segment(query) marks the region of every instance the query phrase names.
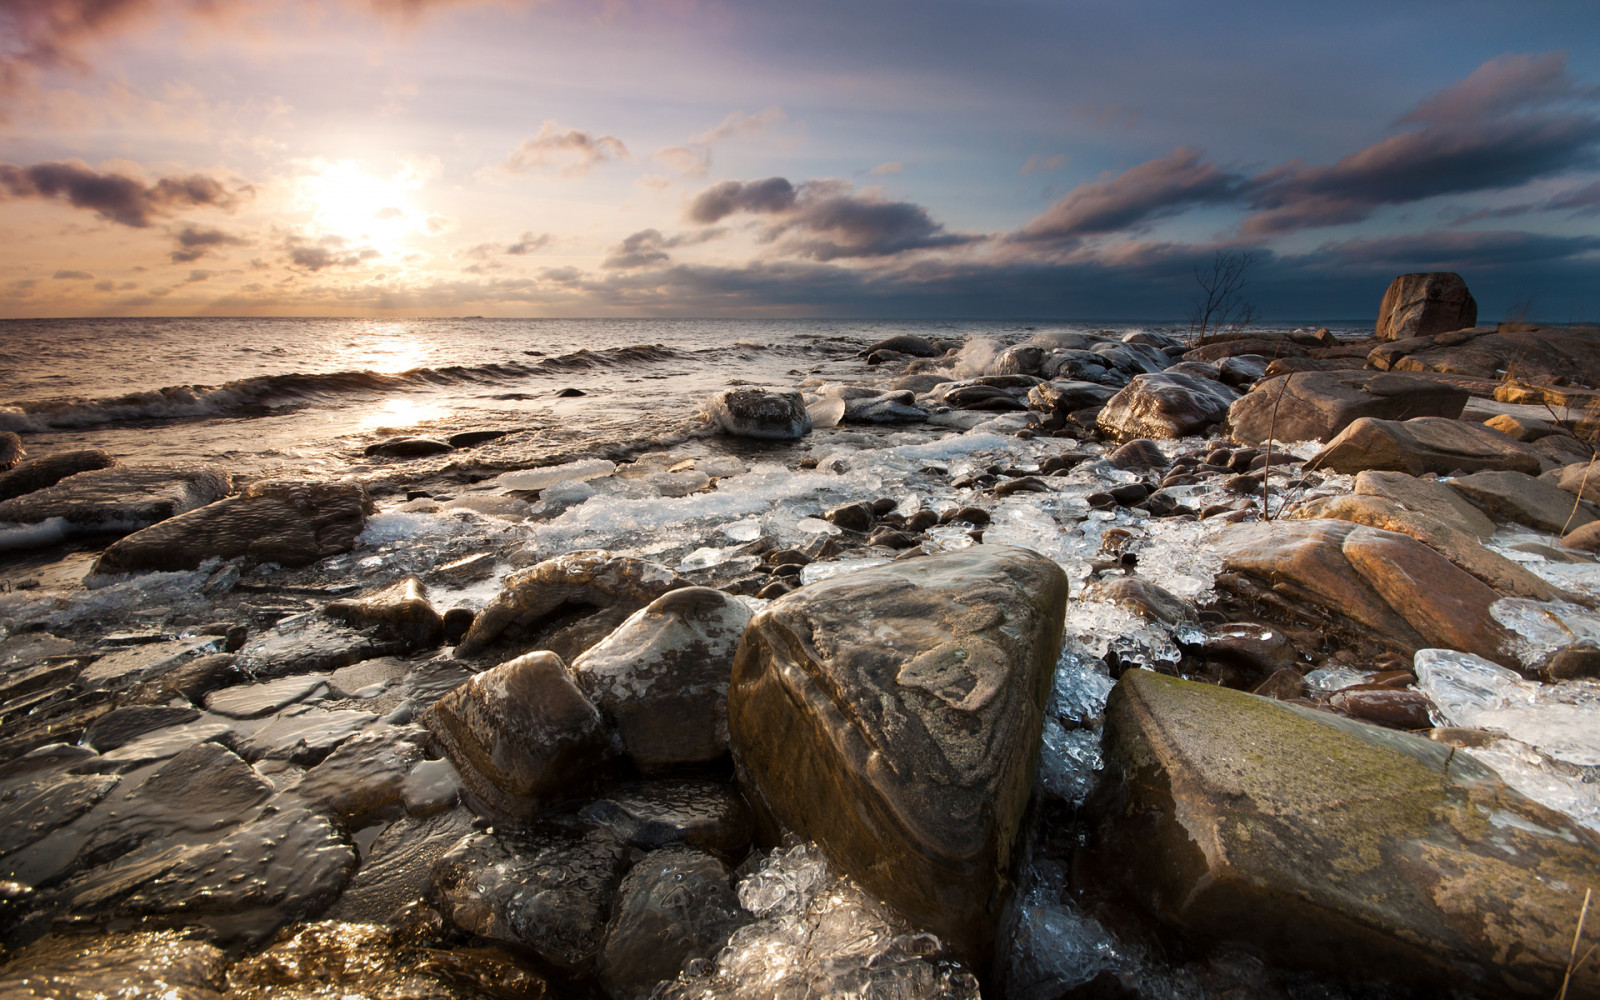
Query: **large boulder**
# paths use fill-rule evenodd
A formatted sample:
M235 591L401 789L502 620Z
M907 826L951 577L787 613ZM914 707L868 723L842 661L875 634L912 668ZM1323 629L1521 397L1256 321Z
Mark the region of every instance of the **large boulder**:
M192 569L208 558L230 559L243 556L248 566L272 562L289 567L303 566L352 549L374 507L365 487L359 483L271 480L254 483L239 494L178 515L122 538L103 553L96 565L96 573Z
M1343 473L1356 473L1367 470L1398 471L1417 476L1430 472L1443 474L1498 469L1537 474L1540 470L1540 459L1524 445L1498 431L1481 424L1438 417L1422 417L1401 421L1362 417L1351 423L1305 464L1306 470L1323 469Z
M1405 472L1375 471L1362 471L1355 476L1354 494L1386 499L1412 512L1422 514L1466 532L1479 539L1487 539L1495 533L1495 523L1446 483L1414 477Z
M1547 481L1518 472L1504 471L1483 471L1460 477L1451 482L1451 487L1498 521L1520 523L1544 532L1564 533L1597 520L1593 505Z
M1058 654L1067 594L1066 574L1051 560L1017 547L985 545L892 564L811 584L776 601L753 617L736 656L729 696L729 729L740 783L772 837L781 828L818 843L835 865L962 954L981 960L991 952L995 925L1008 895L1007 873L1037 764L1044 708Z
M46 488L0 502L0 522L35 523L59 517L75 530L116 532L124 534L203 506L228 494L232 488L231 475L216 465L192 466L134 466L105 468L73 474Z
M1133 669L1124 675L1107 703L1104 744L1109 790L1101 801L1100 862L1125 879L1141 902L1195 938L1240 943L1288 965L1398 979L1432 991L1445 984L1480 994L1554 996L1560 988L1584 894L1600 867L1600 841L1591 830L1520 795L1467 755L1442 743L1226 689ZM1600 975L1586 962L1567 987L1568 997L1600 997Z
M455 765L467 790L478 802L502 816L526 819L537 806L580 791L610 751L599 713L573 682L565 664L554 654L538 650L473 676L425 711L422 720Z
M1254 446L1272 437L1278 441L1328 441L1360 416L1399 420L1422 416L1459 418L1470 395L1465 390L1427 379L1377 373L1312 371L1274 377L1260 383L1230 406L1227 421L1234 441Z
M101 449L85 449L51 454L24 460L0 476L0 501L8 500L52 486L63 479L81 472L109 468L117 464L116 459Z
M614 557L602 550L579 550L550 559L506 576L501 592L476 616L470 629L455 651L459 657L475 656L496 642L521 641L525 650L538 641L559 654L575 659L636 611L670 590L691 585L665 566L631 557ZM586 618L574 624L568 620L580 614Z
M1399 341L1374 348L1366 357L1372 366L1384 370L1432 371L1495 381L1513 379L1502 386L1506 393L1496 390L1496 398L1519 401L1518 397L1529 395L1529 401L1562 405L1551 397L1559 392L1549 386L1600 385L1600 328L1592 327L1540 327L1503 331L1485 327ZM1523 386L1536 387L1530 392L1521 391Z
M798 440L812 430L811 419L807 413L802 395L798 392L777 392L760 389L738 389L721 392L708 402L707 410L712 419L724 432L737 436L765 440Z
M1600 461L1592 459L1567 465L1554 474L1559 488L1568 493L1600 505Z
M1221 383L1186 375L1158 373L1137 375L1107 402L1097 418L1097 425L1101 432L1120 442L1140 438L1179 438L1198 433L1223 420L1238 393Z
M1376 327L1376 336L1385 340L1403 340L1474 327L1477 321L1477 305L1460 276L1452 272L1401 274L1391 282L1380 304Z
M672 590L637 612L610 635L575 660L572 669L580 687L613 725L629 757L643 770L714 760L727 752L726 698L734 654L751 613L741 601L720 591L700 586Z

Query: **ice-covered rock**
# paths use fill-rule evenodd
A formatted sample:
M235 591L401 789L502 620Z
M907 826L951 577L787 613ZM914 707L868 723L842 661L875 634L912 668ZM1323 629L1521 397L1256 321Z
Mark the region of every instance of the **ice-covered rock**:
M323 611L330 617L357 628L375 626L412 645L424 647L436 644L442 636L443 622L440 614L429 601L426 588L416 576L409 576L389 586L364 597L337 600L327 605Z
M767 440L798 440L812 430L812 424L800 392L781 392L759 389L736 389L722 392L707 402L707 411L713 421L725 432L736 436Z
M689 778L665 778L616 786L581 810L583 820L612 831L615 837L642 848L651 849L681 842L732 857L751 840L754 820L745 802L732 788L719 782Z
M1179 374L1163 374L1139 374L1106 403L1096 419L1097 426L1109 437L1120 442L1140 438L1179 438L1200 432L1224 419L1232 402L1238 397L1238 393L1221 383Z
M610 475L617 470L616 463L603 459L583 459L562 464L505 473L493 480L494 485L503 489L525 491L541 490L562 482L585 481Z

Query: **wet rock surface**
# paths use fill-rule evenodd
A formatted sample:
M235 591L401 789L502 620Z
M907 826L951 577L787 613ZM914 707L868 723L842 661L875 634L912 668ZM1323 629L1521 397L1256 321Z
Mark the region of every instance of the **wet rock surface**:
M226 495L233 488L230 474L217 466L171 467L162 466L118 467L75 473L48 487L0 502L0 522L35 523L58 517L79 529L124 533L201 507Z
M64 479L77 473L109 468L117 464L116 459L109 453L99 449L85 449L53 453L23 460L0 473L0 501L10 500L54 485Z
M711 418L725 432L732 435L763 440L797 440L811 431L812 425L801 396L798 392L784 393L753 389L729 390L713 398L707 407Z
M1238 393L1221 383L1179 374L1138 375L1106 403L1096 420L1102 433L1118 442L1140 438L1178 438L1197 433L1222 421Z

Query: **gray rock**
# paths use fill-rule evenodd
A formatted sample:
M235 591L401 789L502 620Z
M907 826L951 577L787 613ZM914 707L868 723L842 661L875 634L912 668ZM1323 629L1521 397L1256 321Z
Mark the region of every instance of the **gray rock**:
M915 405L915 394L910 391L892 391L865 398L846 400L843 421L849 423L893 423L916 422L926 420L929 412Z
M754 819L743 799L726 784L702 779L666 778L617 786L582 809L582 819L610 831L619 840L646 849L655 849L679 842L730 856L749 843L754 833Z
M1460 276L1451 272L1401 274L1391 282L1380 303L1375 336L1385 340L1405 340L1474 327L1477 321L1477 305Z
M98 448L55 453L22 461L13 468L0 474L0 501L10 500L54 485L64 479L77 473L113 467L118 461L108 453Z
M1600 461L1591 460L1570 464L1561 469L1556 480L1558 486L1561 490L1594 503L1600 503Z
M318 673L287 676L268 681L235 686L213 691L205 697L205 706L209 711L234 718L248 719L262 717L303 699L327 684L329 675Z
M250 639L237 653L235 663L238 669L256 678L273 678L293 674L329 671L369 659L406 652L406 642L371 636L313 614L304 614L288 619Z
M34 523L60 517L77 530L129 532L209 504L227 494L232 488L231 476L218 466L139 466L105 468L73 474L51 486L0 503L0 522Z
M1496 520L1523 524L1545 532L1565 533L1597 520L1593 506L1548 482L1520 472L1484 471L1453 479L1450 486Z
M403 908L428 894L432 880L431 870L436 861L472 832L473 814L464 807L425 817L404 816L384 829L371 846L360 868L328 914L331 919L387 924Z
M346 741L378 720L374 713L344 710L330 711L312 706L296 705L281 712L265 725L234 742L241 757L252 762L264 760L287 761L309 768L321 762Z
M118 691L159 678L201 656L216 652L219 642L215 637L198 637L118 649L101 657L79 674L78 680L86 689Z
M919 357L929 358L942 356L944 352L941 348L924 338L911 335L899 335L880 341L860 352L862 357L881 351L887 351Z
M421 728L378 725L345 740L325 759L311 768L295 789L296 794L321 810L342 819L347 830L359 830L382 815L400 811L407 775L424 757L422 746L427 740L427 732Z
M1242 444L1256 445L1272 437L1278 441L1329 440L1361 416L1398 421L1421 416L1459 418L1468 399L1466 390L1433 380L1385 373L1312 371L1280 376L1258 383L1254 389L1231 404L1227 419L1232 438Z
M1036 385L1028 390L1027 400L1030 408L1044 412L1064 415L1071 412L1103 404L1116 395L1116 390L1094 382L1063 380L1058 379Z
M779 392L757 389L739 389L725 391L712 398L706 407L712 419L724 432L737 436L765 440L798 440L813 429L800 392Z
M0 784L0 856L8 855L36 841L88 811L116 786L120 778L113 775L78 775L32 774L12 778Z
M1118 441L1146 438L1166 439L1183 437L1198 433L1223 420L1237 395L1234 390L1218 382L1181 375L1146 374L1137 376L1105 404L1096 421L1101 432Z
M151 731L193 721L201 714L193 708L149 705L120 707L97 720L86 731L84 742L101 753L115 749Z
M446 442L420 437L401 437L373 444L364 449L365 456L408 458L423 457L446 453L453 450L452 446Z

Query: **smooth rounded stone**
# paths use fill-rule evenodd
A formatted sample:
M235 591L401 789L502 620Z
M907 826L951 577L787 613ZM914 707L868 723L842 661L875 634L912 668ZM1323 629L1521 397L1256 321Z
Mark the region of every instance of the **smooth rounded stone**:
M1451 487L1496 520L1524 524L1539 531L1559 533L1581 527L1598 519L1592 506L1576 496L1546 481L1520 472L1483 471L1450 480Z
M1554 996L1562 981L1585 888L1600 868L1600 842L1592 831L1520 795L1469 756L1441 743L1280 702L1142 671L1128 671L1109 697L1103 743L1108 783L1099 803L1098 865L1122 875L1140 902L1195 937L1239 943L1281 964L1397 979L1430 991L1444 983L1483 994ZM1591 964L1574 976L1572 996L1600 993L1600 975Z
M1067 577L1052 560L1013 546L985 545L881 566L813 583L770 604L750 621L736 656L729 696L729 729L740 785L768 829L784 828L821 845L836 865L963 954L985 958L1005 895L1005 876L1037 764L1044 707L1058 654L1067 596Z
M232 476L219 465L191 466L117 466L76 473L48 487L0 503L0 522L33 523L59 517L80 530L129 532L209 504L232 491Z
M1561 469L1557 476L1556 483L1561 490L1600 505L1600 461L1591 460L1570 464Z
M890 382L888 388L898 391L910 391L919 395L931 392L941 385L955 380L949 373L930 372L926 373L905 375Z
M422 947L405 929L365 923L345 923L329 920L303 925L259 954L242 959L228 971L229 1000L454 1000L480 1000L487 997L539 1000L551 994L547 982L508 954L489 949L448 950L438 947Z
M600 639L625 618L670 590L691 585L689 581L660 564L629 557L614 557L602 550L583 550L561 555L508 575L499 594L475 617L471 628L456 650L457 657L475 656L509 632L511 636L538 636L541 625L566 607L589 607L597 609L606 631L585 640L569 651L575 657Z
M5 856L27 846L85 813L103 798L121 779L114 775L31 774L12 778L0 784L0 856Z
M295 788L295 794L321 810L341 819L349 830L360 829L384 813L401 809L405 781L410 771L423 760L422 744L427 740L427 732L419 727L400 727L381 725L348 738L321 762L310 769Z
M1218 366L1200 361L1185 361L1170 366L1163 371L1168 374L1175 374L1217 381L1221 381L1221 371Z
M1162 470L1168 467L1168 460L1157 443L1149 439L1141 438L1126 442L1108 455L1106 460L1117 468L1131 470Z
M991 491L996 497L1005 497L1020 493L1041 493L1052 492L1051 488L1046 481L1034 476L1023 476L1002 482L993 487ZM872 541L870 537L867 544L881 544Z
M1428 546L1491 587L1506 594L1540 600L1556 600L1565 597L1558 589L1516 563L1479 543L1471 534L1418 511L1408 510L1398 502L1381 496L1354 494L1309 501L1288 516L1295 518L1334 518L1407 535Z
M1201 641L1193 645L1193 649L1208 659L1220 660L1242 669L1255 677L1265 677L1282 668L1296 666L1299 658L1294 644L1281 628L1257 622L1230 622L1208 627Z
M112 997L118 1000L218 1000L228 987L225 976L230 957L215 946L172 932L142 932L92 935L52 935L40 939L19 950L0 971L0 996L17 1000L101 1000Z
M26 457L26 450L20 436L14 432L8 431L0 431L0 472L6 472L10 470Z
M267 810L260 818L211 843L184 853L172 867L135 891L115 908L122 915L148 918L153 925L199 925L208 937L220 944L258 944L269 938L280 926L318 913L336 898L357 866L356 852L327 817L285 803L283 808Z
M734 653L751 613L742 601L715 589L689 587L670 591L639 611L571 664L573 676L588 699L612 723L628 757L645 772L674 765L715 760L727 752L726 699Z
M1380 302L1375 334L1381 340L1401 340L1424 337L1474 327L1477 321L1477 305L1461 276L1453 272L1406 273L1393 279Z
M877 424L925 421L930 413L915 404L915 394L910 391L890 391L867 398L846 400L842 420L847 423L872 423Z
M374 505L361 483L284 480L264 480L252 484L239 493L165 520L120 539L101 555L94 569L98 573L195 569L207 558L243 558L247 567L271 562L287 567L304 566L352 549Z
M1591 553L1600 553L1600 522L1591 522L1585 526L1573 530L1562 537L1561 544L1564 548Z
M1327 442L1361 416L1395 421L1424 416L1459 418L1470 395L1464 389L1430 379L1384 373L1356 372L1302 372L1263 380L1229 407L1227 422L1231 437L1239 443L1253 445L1272 439L1280 442L1314 440Z
M218 640L214 637L197 637L117 649L103 656L79 673L78 681L84 688L92 690L121 691L166 675L200 655L217 652Z
M86 449L55 453L21 461L14 467L0 473L0 501L10 500L54 485L64 479L81 472L110 468L118 464L114 457L101 449Z
M363 454L370 457L417 458L446 453L454 450L451 445L445 442L423 437L400 437L370 445L365 448Z
M743 799L728 785L703 779L660 779L615 787L585 807L580 814L585 821L610 830L617 839L648 850L681 842L728 856L750 843L754 830L754 819Z
M1589 640L1558 650L1541 661L1538 670L1539 678L1546 683L1557 683L1567 680L1600 677L1600 645Z
M624 878L595 970L596 977L612 1000L644 1000L659 981L673 979L690 960L710 957L724 945L734 931L755 919L742 908L730 884L728 869L714 856L692 847L675 846L655 851L636 864Z
M798 440L812 430L812 424L801 395L798 391L782 392L759 389L735 389L720 393L708 400L707 411L712 420L727 434L761 440Z
M91 724L85 734L84 743L99 752L114 750L153 730L194 721L201 714L192 707L148 706L128 706L115 709Z
M1389 500L1409 511L1428 516L1480 539L1491 538L1496 529L1494 521L1447 484L1419 478L1404 472L1368 470L1357 474L1354 485L1354 494L1372 496Z
M427 816L450 808L460 800L462 784L459 772L448 759L443 758L435 760L425 760L415 765L406 776L401 787L401 796L406 812L413 816Z
M475 447L504 437L516 432L512 430L487 430L481 430L460 432L449 436L446 441L450 447L455 449Z
M377 837L362 860L361 866L337 901L326 914L331 919L380 923L391 922L398 911L428 894L431 884L431 868L437 860L472 832L473 814L464 807L424 817L406 816L389 825Z
M1400 471L1416 476L1429 472L1444 474L1459 471L1506 470L1537 474L1540 470L1539 458L1525 446L1499 432L1479 424L1439 417L1421 417L1400 421L1361 417L1342 430L1315 456L1304 464L1305 471L1320 469L1343 473L1357 473L1367 470Z
M1140 438L1173 439L1196 434L1223 420L1237 393L1221 383L1183 375L1147 374L1136 376L1105 404L1096 421L1097 428L1111 439L1124 442Z
M985 369L985 375L1038 375L1046 353L1040 346L1030 344L1008 346L994 356Z
M257 683L238 685L213 691L205 696L205 709L217 714L242 719L259 718L306 698L319 689L326 686L330 675L321 673L288 676Z
M1420 691L1351 688L1335 692L1329 699L1330 706L1362 721L1401 730L1427 730L1431 725L1429 713L1433 703Z
M821 515L823 519L841 528L861 532L870 531L875 522L875 516L870 504L863 502L851 502L828 510Z
M1034 384L1031 380L1026 384L996 384L978 379L946 383L935 391L933 398L954 408L966 410L990 410L1007 411L1028 409L1026 398ZM1021 379L1025 376L996 376L991 378Z
M392 585L360 598L342 599L331 602L323 610L328 616L356 628L378 627L413 645L426 647L438 644L443 632L442 617L429 601L425 587L417 576L408 576Z
M1103 405L1116 394L1116 389L1093 382L1058 379L1041 383L1028 389L1027 401L1031 409L1062 415L1090 407Z
M1266 376L1271 359L1260 355L1246 354L1221 359L1218 365L1219 372L1218 380L1235 388L1254 384Z
M235 750L248 761L285 761L308 767L318 764L346 741L376 721L379 717L373 713L354 711L329 711L311 706L295 705L281 712L267 724L235 741Z
M858 356L864 357L880 351L889 351L921 358L941 357L945 351L927 339L913 335L902 334L878 342L860 352Z
M535 651L473 676L424 712L423 721L455 765L470 796L493 811L508 817L527 817L536 806L578 791L612 752L600 714L575 683L562 659L546 651Z
M433 863L431 899L446 919L467 932L527 949L548 962L574 973L586 973L600 952L605 928L626 864L628 849L606 835L573 839L562 835L523 834L507 828L491 833L475 833L463 838Z

